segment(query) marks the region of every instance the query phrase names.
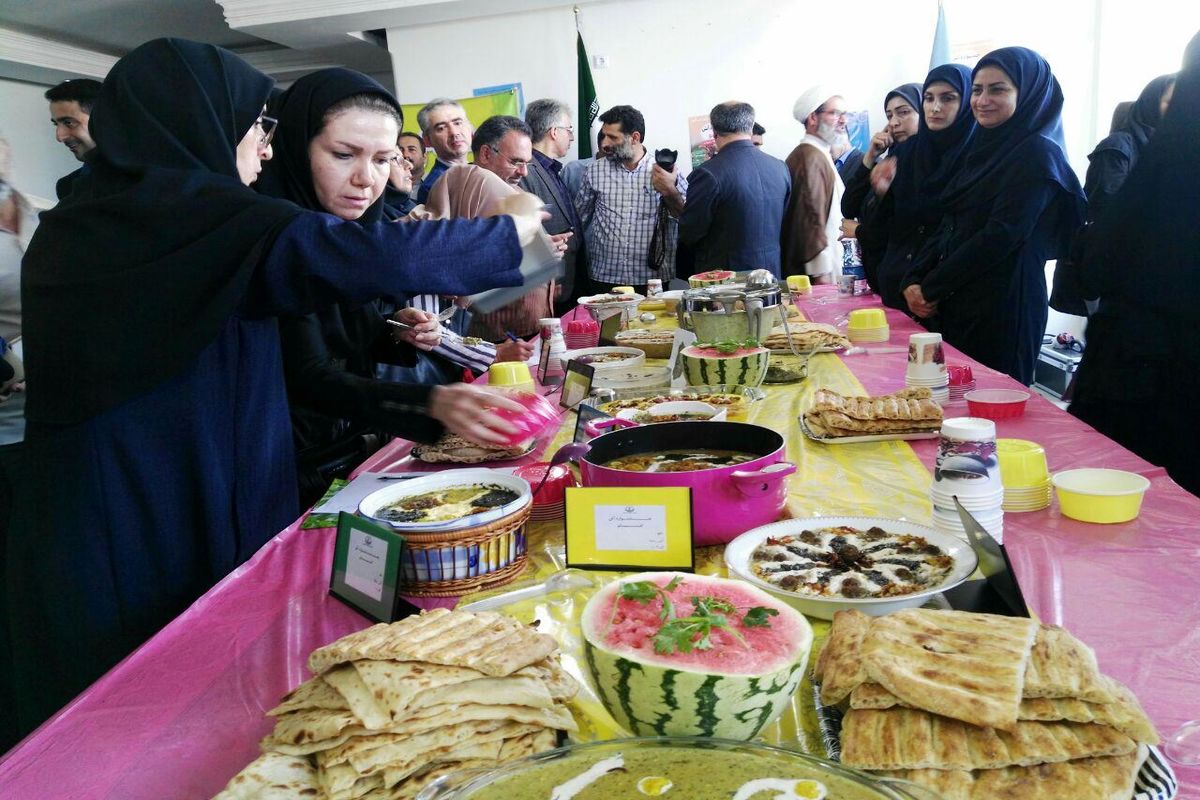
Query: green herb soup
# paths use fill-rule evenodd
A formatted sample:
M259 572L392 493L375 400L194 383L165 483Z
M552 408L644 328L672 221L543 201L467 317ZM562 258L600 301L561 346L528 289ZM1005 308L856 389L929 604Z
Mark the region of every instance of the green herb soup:
M633 800L644 797L661 797L670 800L856 800L877 800L888 796L855 782L786 758L751 753L680 747L633 748L625 751L614 749L607 754L570 755L495 781L469 795L469 800L550 800L551 796L565 800Z

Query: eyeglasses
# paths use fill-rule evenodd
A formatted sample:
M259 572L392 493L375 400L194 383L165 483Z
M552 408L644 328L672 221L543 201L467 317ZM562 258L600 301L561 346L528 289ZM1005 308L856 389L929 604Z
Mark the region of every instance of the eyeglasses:
M574 129L573 125L568 125L564 126L553 126L553 129L558 130L563 130L567 131L570 135L574 136Z
M259 133L258 141L261 148L267 147L271 142L277 128L278 120L265 114L259 116L254 123L254 127L258 129Z
M832 118L839 118L847 116L848 112L844 110L838 110L832 109L824 110L824 109L817 112L820 114Z

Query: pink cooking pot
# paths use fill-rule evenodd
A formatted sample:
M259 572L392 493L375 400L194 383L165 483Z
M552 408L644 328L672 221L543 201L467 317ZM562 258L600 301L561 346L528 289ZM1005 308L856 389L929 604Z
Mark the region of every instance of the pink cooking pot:
M749 529L778 520L786 501L787 477L796 471L795 464L784 461L785 441L781 435L767 427L737 422L687 421L637 425L627 420L615 419L599 423L616 429L590 440L590 449L580 461L583 486L588 487L688 487L692 489L694 540L696 546L725 544ZM625 456L674 450L689 450L697 447L754 454L756 458L748 462L695 471L654 473L620 470L602 466L607 462Z

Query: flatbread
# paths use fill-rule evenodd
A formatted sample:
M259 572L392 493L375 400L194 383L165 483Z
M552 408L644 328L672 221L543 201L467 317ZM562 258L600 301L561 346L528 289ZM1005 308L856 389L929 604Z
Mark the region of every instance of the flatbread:
M257 758L231 779L227 786L212 800L296 800L300 798L312 798L316 800L322 796L317 774L309 759L268 752Z
M413 661L359 660L352 662L361 679L372 695L393 719L400 718L413 700L429 690L486 677L480 671L468 668Z
M906 770L884 772L886 776L914 782L934 790L944 800L1127 800L1134 795L1137 774L1145 755L1145 747L1124 755L1084 759L1060 763L969 772L953 770Z
M789 348L787 332L790 332L792 344L799 350L803 352L822 347L837 348L847 348L851 344L848 338L832 325L808 322L789 322L785 325L776 325L764 340L763 345L774 350L785 350Z
M501 447L479 444L452 433L446 433L433 444L418 444L413 447L411 455L415 458L428 463L479 463L519 458L532 450L535 443L531 441L510 447Z
M1025 679L1024 697L1069 697L1099 703L1112 703L1117 698L1099 671L1094 651L1060 626L1042 625L1032 651Z
M851 610L836 612L828 639L821 651L813 675L821 685L821 702L826 705L835 705L842 702L853 689L869 679L862 657L862 645L871 624L871 618L861 612Z
M308 709L324 709L338 711L347 711L349 707L342 695L320 677L316 677L302 683L282 698L279 705L266 712L268 716L279 716L290 712Z
M868 676L911 706L979 726L1013 730L1017 724L1017 714L1022 696L1023 677L1038 626L1030 619L963 612L916 609L897 612L874 619L861 648Z
M273 732L261 742L263 751L274 751L292 755L306 755L331 746L326 743L341 736L343 731L353 728L362 728L359 719L350 711L332 711L325 709L305 709L278 716Z
M558 704L548 709L498 705L462 704L460 705L436 706L416 710L412 717L380 731L370 731L353 721L348 725L341 720L319 729L323 734L339 722L343 726L324 739L306 738L296 741L277 736L280 726L276 725L276 732L262 741L261 748L293 755L304 755L334 748L346 743L352 738L379 733L411 735L464 722L483 720L507 720L561 730L573 731L578 729L572 716L565 706Z
M341 664L323 673L322 678L341 695L352 712L367 729L381 729L391 724L393 717L388 711L376 698L361 677L353 664Z
M555 658L550 658L516 671L513 675L534 677L542 682L555 700L568 700L574 697L578 692L580 687L578 682L565 670L561 666Z
M1109 690L1117 698L1115 703L1092 703L1072 698L1023 698L1018 709L1018 719L1024 721L1067 721L1081 723L1095 723L1115 728L1139 743L1158 744L1160 740L1156 730L1133 694L1117 681L1105 677ZM864 683L852 689L849 703L850 709L879 710L895 707L908 707L901 700L878 684Z
M558 650L554 637L539 633L509 617L489 612L476 613L436 609L390 624L379 624L347 636L314 651L309 657L309 669L317 675L337 664L361 659L380 660L417 661L471 668L490 676L501 677L546 658Z
M1010 731L982 728L920 710L896 708L883 711L850 710L843 719L841 761L847 766L868 769L931 769L976 770L1063 762L1081 758L1129 754L1137 749L1137 744L1127 736L1106 726L1065 722L1020 722Z

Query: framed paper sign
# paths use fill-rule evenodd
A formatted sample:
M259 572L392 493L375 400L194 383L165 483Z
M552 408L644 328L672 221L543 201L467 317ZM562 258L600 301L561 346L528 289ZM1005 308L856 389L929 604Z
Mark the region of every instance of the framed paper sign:
M656 569L693 571L694 565L691 489L684 487L574 487L566 489L566 566L590 569Z
M401 597L399 591L399 566L404 543L403 537L391 529L343 511L339 513L330 589L332 595L369 617L380 622L392 622L418 612L417 608Z

